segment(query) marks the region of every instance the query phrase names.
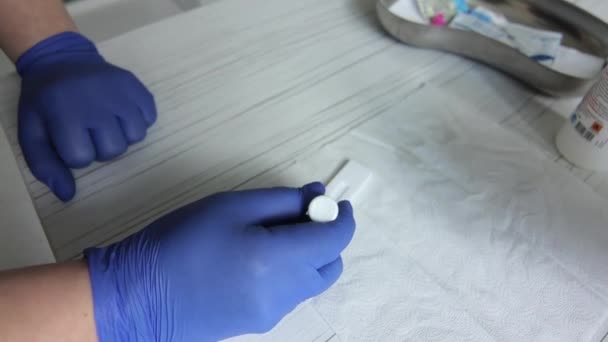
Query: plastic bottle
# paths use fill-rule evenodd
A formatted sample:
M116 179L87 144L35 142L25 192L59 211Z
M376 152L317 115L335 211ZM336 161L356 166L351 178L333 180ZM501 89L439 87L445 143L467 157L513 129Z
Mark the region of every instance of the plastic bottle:
M604 171L608 170L608 67L602 73L600 79L592 88L564 126L558 134L556 140L557 148L565 158L574 164L582 168L597 171Z

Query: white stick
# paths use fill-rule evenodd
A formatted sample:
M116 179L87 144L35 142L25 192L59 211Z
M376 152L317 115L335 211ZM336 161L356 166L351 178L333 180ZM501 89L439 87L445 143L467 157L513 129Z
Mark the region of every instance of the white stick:
M348 200L354 203L358 200L358 196L362 193L363 189L371 178L372 174L370 170L358 163L351 160L346 163L345 165L331 181L327 186L326 195L327 196L337 201Z

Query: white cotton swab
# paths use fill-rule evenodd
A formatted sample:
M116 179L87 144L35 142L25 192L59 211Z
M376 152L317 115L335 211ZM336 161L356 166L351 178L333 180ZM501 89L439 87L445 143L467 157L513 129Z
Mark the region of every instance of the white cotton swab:
M370 179L372 175L371 171L360 164L352 160L347 162L344 166L326 187L326 195L317 197L311 202L308 208L308 215L312 221L320 223L326 223L335 221L339 213L338 202L344 200L348 200L355 204L359 196Z

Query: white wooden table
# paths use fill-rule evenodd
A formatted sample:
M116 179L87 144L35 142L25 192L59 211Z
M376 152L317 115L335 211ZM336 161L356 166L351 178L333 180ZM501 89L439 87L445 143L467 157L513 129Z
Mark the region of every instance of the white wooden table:
M84 248L117 240L132 233L167 211L213 192L258 184L265 174L291 165L298 157L322 147L407 97L415 97L420 88L430 84L453 94L493 121L531 141L536 147L608 199L608 175L577 169L561 158L554 147L553 137L579 99L560 101L543 97L516 81L489 68L455 56L405 47L386 36L376 24L374 0L297 1L271 0L252 2L241 0L222 0L107 41L100 46L107 59L138 74L156 95L160 116L145 142L132 148L119 160L77 171L78 196L71 204L62 204L29 174L19 151L16 138L16 105L19 91L17 78L13 76L0 81L0 117L7 139L0 135L0 159L8 161L7 144L15 151L16 163L4 162L0 165L2 188L10 188L23 198L27 187L56 258L62 260L77 257ZM2 191L0 214L16 220L22 212L33 214L27 200L12 201L12 192ZM608 19L608 3L603 0L580 0L581 5ZM49 259L48 253L36 248L41 254L30 260L13 260L16 266ZM40 224L29 216L13 227L40 229ZM334 334L325 326L319 336L328 340ZM24 169L23 185L14 165Z
M494 121L529 140L608 199L608 175L577 169L560 157L553 144L555 133L580 99L556 100L544 97L504 74L465 59L441 53L408 48L387 37L377 26L373 0L323 2L311 1L297 5L276 0L248 7L244 14L238 1L226 0L157 23L103 43L101 48L108 59L137 73L156 95L160 113L159 121L143 144L136 146L118 161L78 171L78 197L72 204L63 205L25 170L25 181L58 260L74 257L85 247L129 234L169 209L214 191L235 187L266 171L269 165L278 166L291 160L305 149L323 145L370 117L378 110L415 93L424 84L434 85L455 94ZM18 79L13 75L0 83L0 118L20 167L26 168L16 140L16 105L18 97ZM581 3L608 18L608 4L600 0L588 0ZM361 103L356 111L341 113L345 102L361 94ZM99 223L99 216L109 214L112 219ZM370 100L381 98L379 105ZM20 182L14 179L6 185Z

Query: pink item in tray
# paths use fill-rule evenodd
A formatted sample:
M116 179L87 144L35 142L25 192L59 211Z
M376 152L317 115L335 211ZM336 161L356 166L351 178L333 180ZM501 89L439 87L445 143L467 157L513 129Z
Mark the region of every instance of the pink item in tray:
M446 26L447 24L447 22L444 14L442 13L440 13L436 15L431 19L431 25L434 26Z

